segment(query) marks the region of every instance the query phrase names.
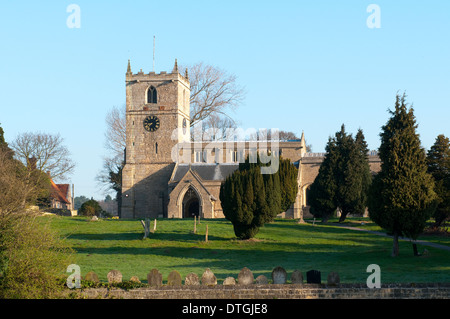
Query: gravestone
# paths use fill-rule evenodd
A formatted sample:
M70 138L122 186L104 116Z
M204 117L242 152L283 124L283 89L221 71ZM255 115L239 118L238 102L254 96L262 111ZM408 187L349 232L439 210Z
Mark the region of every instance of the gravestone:
M120 271L116 270L112 270L108 272L107 277L109 283L121 283L122 281L122 275Z
M227 277L223 282L223 285L226 286L231 285L235 285L236 283L236 282L235 278L231 277Z
M291 276L291 283L294 284L303 284L303 275L301 271L299 270L294 270Z
M181 283L182 281L180 273L176 271L172 271L169 275L167 285L170 286L181 287L182 284Z
M137 276L133 276L130 278L130 282L132 282L141 283L141 282Z
M240 272L238 276L238 284L241 285L248 285L253 284L254 280L254 278L253 274L249 268L245 267L240 271Z
M148 275L147 276L148 284L152 287L156 287L158 288L162 286L162 274L156 269L152 269Z
M286 271L283 267L277 266L279 267L274 268L272 272L272 280L273 284L285 284L286 282L287 275Z
M203 274L201 280L202 285L210 286L214 286L217 284L217 280L213 272L208 268L207 268Z
M200 285L199 280L199 279L198 275L194 273L191 273L187 275L185 279L185 283L183 283L187 286L193 286Z
M100 282L99 279L98 275L95 272L91 271L89 272L85 275L85 276L84 280L98 283Z
M255 280L255 284L260 285L266 285L268 284L268 280L266 276L262 275L259 275Z
M311 270L307 272L307 283L310 284L321 284L321 272L317 270Z
M338 273L336 272L331 272L328 274L327 281L328 285L339 285L340 283L340 278Z

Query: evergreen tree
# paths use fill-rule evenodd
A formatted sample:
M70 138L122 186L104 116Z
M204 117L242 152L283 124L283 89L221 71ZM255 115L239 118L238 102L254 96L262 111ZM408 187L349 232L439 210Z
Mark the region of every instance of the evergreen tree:
M256 163L252 163L248 157L244 163L241 163L239 169L231 175L222 183L220 191L220 199L225 217L232 222L236 236L241 239L248 239L254 237L260 228L266 223L273 221L277 214L283 212L283 204L289 207L295 200L296 194L291 202L285 197L292 196L292 190L282 193L281 189L286 185L290 185L291 182L285 180L286 175L290 177L297 174L297 169L287 160L279 158L280 166L284 168L273 174L261 174L261 167L264 165L257 155ZM295 191L298 188L296 184Z
M335 194L337 190L337 185L334 176L334 172L336 168L338 156L336 144L335 140L330 137L326 146L326 154L324 159L320 166L318 174L310 188L309 196L310 212L314 217L323 219L322 221L326 222L336 209L334 201Z
M86 216L90 217L95 215L95 216L99 217L104 211L103 210L97 201L93 199L90 200L83 203L78 211L78 214L82 216Z
M5 140L4 135L4 131L2 127L0 125L0 152L2 152L8 158L6 159L12 160L13 158L14 153Z
M344 124L336 135L336 140L339 156L338 163L338 167L335 172L336 176L337 189L336 196L334 200L335 205L341 209L341 214L339 222L343 222L348 214L363 214L367 204L367 195L371 180L370 166L368 160L368 151L362 130L358 130L357 136L354 140L352 135L346 134Z
M369 149L364 137L363 130L359 129L355 138L355 142L357 147L358 152L360 161L361 177L361 181L362 185L361 189L360 199L359 203L355 207L355 213L360 214L364 214L368 203L368 196L370 187L373 179L368 158Z
M421 146L419 136L416 132L417 126L412 106L408 111L405 94L401 96L397 95L394 111L390 111L391 117L382 128L379 155L382 162L380 173L376 175L369 192L369 206L370 218L377 224L387 230L388 234L392 234L394 238L392 256L399 256L398 236L407 236L415 240L424 228L428 219L434 211L436 195L434 191L434 182L432 176L427 173L427 167L424 149Z
M281 158L279 164L279 175L281 203L281 212L286 212L295 201L297 196L298 190L298 184L297 180L298 176L298 169L289 162L291 161Z
M336 133L334 138L329 139L326 149L327 152L325 158L320 167L319 173L310 189L310 201L311 211L314 216L322 218L325 222L339 206L341 213L339 222L343 222L348 214L363 214L367 203L367 194L371 179L370 168L367 155L367 147L362 130L359 130L355 139L349 134L345 132L345 126L341 125L341 130Z
M437 137L435 142L428 152L427 155L428 172L434 177L436 185L435 186L435 190L438 196L437 203L437 207L433 217L435 220L435 227L440 227L445 220L450 218L450 139L441 134Z

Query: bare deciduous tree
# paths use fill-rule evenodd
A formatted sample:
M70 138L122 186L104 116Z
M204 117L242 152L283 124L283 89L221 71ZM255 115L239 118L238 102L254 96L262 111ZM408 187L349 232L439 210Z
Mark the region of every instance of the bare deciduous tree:
M105 134L106 140L106 148L112 152L112 156L116 158L117 157L121 160L123 160L123 153L126 146L126 107L119 108L114 106L107 114L106 119L106 125L107 129Z
M213 114L220 115L230 118L228 112L236 108L243 101L245 94L245 89L237 84L237 77L211 65L205 65L201 62L191 66L187 67L189 76L190 86L190 123L191 127L195 125L201 121L206 119Z
M212 114L206 119L198 123L196 127L191 130L191 140L196 141L225 141L229 137L228 135L234 136L235 130L237 129L237 125L235 121L228 117L217 115L219 114Z
M63 145L63 139L59 134L54 135L43 133L23 133L18 135L16 139L12 142L11 147L15 153L15 157L27 167L36 169L40 172L50 172L52 178L56 180L61 180L66 178L73 173L75 166L70 157L70 153L66 146Z

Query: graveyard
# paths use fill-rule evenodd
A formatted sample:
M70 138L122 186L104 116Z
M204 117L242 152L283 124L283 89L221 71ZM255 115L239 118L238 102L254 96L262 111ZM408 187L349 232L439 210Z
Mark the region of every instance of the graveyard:
M255 238L248 240L240 240L235 237L231 223L225 219L217 220L203 219L194 223L194 219L158 219L155 228L153 219L148 227L150 230L145 239L144 228L140 220L101 219L94 221L86 217L75 217L47 216L42 218L42 222L47 223L63 237L74 253L74 261L79 267L83 278L90 272L94 272L102 282L108 282L107 274L112 270L119 270L124 281L129 281L132 277L137 278L144 284L148 284L147 277L151 271L157 270L161 275L163 285L167 285L169 274L175 271L179 273L183 282L189 274L195 273L200 279L208 268L217 279L217 284L223 284L228 277L233 277L237 282L241 269L248 268L256 278L264 276L272 284L272 271L279 266L286 272L286 284L292 283L296 274L301 273L306 284L307 271L316 270L322 274L322 282L326 283L329 273L337 273L341 284L350 284L365 285L368 277L367 266L375 264L380 266L382 284L397 283L419 284L424 283L450 283L450 250L417 244L421 256L414 256L411 242L407 240L400 240L400 256L391 258L392 238L367 232L353 230L352 227L374 231L383 231L368 219L360 218L348 219L343 228L332 220L325 224L307 219L305 224L298 224L297 220L277 219L261 228ZM423 235L418 239L450 247L450 237L442 235Z

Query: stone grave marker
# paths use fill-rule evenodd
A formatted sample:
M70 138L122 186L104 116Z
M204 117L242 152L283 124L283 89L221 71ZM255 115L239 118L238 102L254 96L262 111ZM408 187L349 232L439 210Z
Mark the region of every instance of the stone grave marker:
M182 281L180 273L176 271L172 271L169 275L167 285L170 286L181 287L182 284L181 283Z
M191 273L187 275L185 279L185 283L183 283L187 286L193 286L200 285L199 279L198 275L194 273Z
M258 285L266 285L268 284L268 280L266 276L262 275L258 275L260 276L256 277L255 282Z
M317 270L311 270L307 272L307 283L310 284L321 284L321 272Z
M156 287L158 288L162 286L162 274L156 269L152 269L148 275L147 276L148 284L152 287Z
M235 278L231 277L227 277L223 282L223 285L226 286L231 285L235 285L236 283L236 282Z
M245 267L240 271L240 272L238 276L238 284L241 285L248 285L253 284L254 280L254 278L253 274L249 268Z
M122 281L122 275L120 271L116 270L112 270L108 272L107 277L109 283L121 283Z
M299 270L294 270L292 274L291 275L291 283L294 284L303 284L303 275L301 271Z
M283 267L277 266L279 267L275 267L272 272L272 280L273 284L285 284L286 282L287 275L286 271Z
M328 274L327 281L328 285L339 285L340 283L340 278L338 273L336 272L331 272Z
M210 286L214 286L217 285L217 279L212 271L208 268L206 268L206 269L202 276L201 281L202 285Z
M91 271L89 272L85 275L85 276L84 280L89 281L95 282L98 283L100 282L98 275L95 272Z

